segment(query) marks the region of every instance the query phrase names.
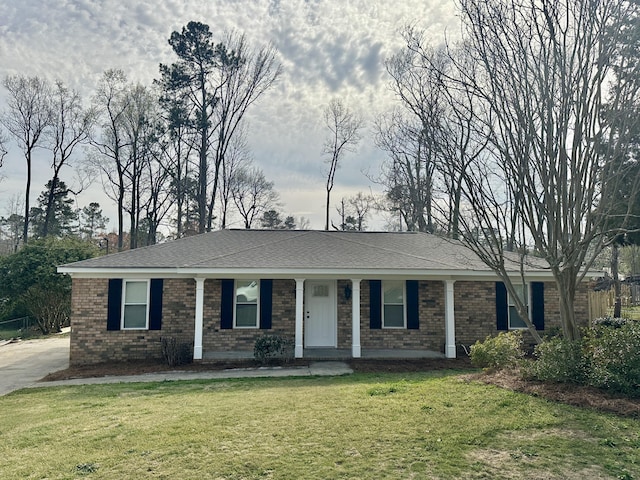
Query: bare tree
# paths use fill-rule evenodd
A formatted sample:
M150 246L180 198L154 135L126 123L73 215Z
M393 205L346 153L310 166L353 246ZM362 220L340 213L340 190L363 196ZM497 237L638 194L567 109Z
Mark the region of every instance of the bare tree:
M355 196L349 198L348 202L350 206L356 222L356 229L363 232L366 228L366 223L367 217L375 204L375 200L373 195L367 195L362 192L358 192Z
M462 238L502 279L520 315L537 341L541 340L529 318L526 304L518 293L518 284L526 281L527 264L536 260L527 254L528 244L547 262L557 284L563 333L568 340L578 338L580 334L574 311L575 292L598 254L611 237L606 227L612 206L610 200L618 179L625 177L625 166L609 160L620 157L627 147L621 126L609 122L604 114L609 90L621 93L612 102L619 104L631 101L621 88L610 88L609 81L625 81L612 75L620 58L616 55L622 20L638 13L636 3L602 0L514 0L510 2L495 0L460 0L464 37L460 49L450 55L456 75L446 75L447 88L461 90L471 97L478 108L466 112L472 116L476 132L486 136L487 146L471 163L462 176L463 194L460 226ZM505 250L511 240L515 246L513 255ZM465 60L460 62L459 51L464 52Z
M309 219L303 216L300 216L295 223L298 230L308 230L311 228L311 224Z
M8 138L5 132L1 129L0 130L0 169L3 165L3 163L4 159L8 152L7 148ZM1 181L1 176L0 179Z
M117 203L118 238L117 245L118 252L123 249L124 237L124 226L125 198L128 187L126 172L130 158L127 150L129 146L125 131L125 116L129 102L127 78L122 70L111 70L105 71L93 100L96 108L99 113L101 130L100 134L92 139L92 144L97 150L99 154L94 163L102 174L102 181L105 193Z
M388 203L388 207L393 211L398 212L404 221L408 230L426 232L433 231L433 201L436 166L436 162L432 150L425 148L423 128L421 124L409 119L399 111L394 111L389 114L380 116L375 123L376 134L375 141L378 147L388 153L390 159L383 164L381 178L377 181L385 186Z
M128 145L127 152L128 157L123 170L125 180L129 187L126 193L126 200L123 206L129 214L130 231L130 249L138 248L138 241L141 234L140 230L141 216L147 210L147 220L152 222L147 226L149 237L155 237L155 230L154 226L158 221L158 216L163 203L158 196L164 191L164 181L166 177L163 172L158 170L155 160L159 143L157 135L158 131L156 127L159 116L157 99L150 89L142 85L138 84L129 87L126 92L127 104L123 117L123 133L124 141ZM151 205L155 206L158 211L152 211Z
M234 185L234 177L235 173L249 166L251 159L244 129L240 129L231 141L227 151L221 163L221 170L219 194L220 200L219 211L220 209L220 228L224 229L227 228L228 220L230 213L230 208L233 202L232 193L232 189Z
M6 217L0 217L0 234L9 241L11 253L17 253L23 233L24 222L24 218L21 213L24 209L24 202L21 195L15 195L10 198L6 208Z
M162 124L157 127L161 130L158 134L159 142L156 159L160 166L168 177L170 182L170 195L173 201L175 214L176 234L177 239L182 237L185 223L189 223L189 205L194 195L191 186L194 182L191 156L194 151L194 135L189 116L187 103L181 96L174 91L164 91L160 97L161 110L160 115Z
M273 183L266 180L262 171L257 167L238 169L232 179L231 195L238 210L244 222L244 227L247 229L251 228L254 221L260 218L262 214L277 205L279 196L273 188Z
M26 160L27 174L24 201L25 210L22 241L27 244L28 238L30 203L30 192L31 188L33 153L36 148L41 146L42 135L51 124L51 115L49 106L50 86L46 81L38 77L8 76L4 80L3 84L9 94L8 101L8 110L1 115L0 121L14 138L23 152Z
M242 137L244 132L242 121L248 108L253 104L274 84L281 74L281 66L277 61L276 51L273 45L266 45L256 50L251 48L247 43L245 35L233 31L225 35L224 43L238 61L229 68L223 67L216 70L218 88L218 100L215 107L215 123L216 129L214 147L214 170L207 217L207 230L211 230L215 203L217 199L221 172L231 164L225 160L230 148L236 148L244 142L243 138L235 145L234 141L237 136Z
M198 229L200 233L211 230L223 162L231 143L248 108L270 87L280 74L280 67L276 60L275 48L267 45L256 51L250 49L244 36L233 33L227 34L223 42L215 44L208 25L197 22L190 22L179 32L173 32L169 41L179 60L170 66L160 65L162 78L159 82L165 92L173 92L181 96L191 119L196 139L194 147L198 153L197 182Z
M335 225L332 220L331 225L334 230L345 231L356 231L356 219L349 213L349 209L347 203L343 197L340 202L336 207L336 210L339 216L340 220L339 225Z
M389 171L403 176L410 195L409 202L414 205L411 230L434 232L433 211L438 144L442 136L440 132L442 125L443 103L439 70L422 68L422 59L428 54L431 61L441 62L444 57L443 52L423 49L420 55L410 48L405 48L385 62L387 72L391 78L391 88L401 103L405 114L392 113L385 130L383 127L384 121L378 123L378 145L390 153L393 164ZM410 29L404 34L406 39L412 38L414 31Z
M337 211L340 219L340 224L337 226L332 223L334 229L339 230L364 231L366 228L366 219L370 211L376 204L373 195L367 195L362 192L358 192L355 196L350 197L347 199L342 198L340 204L335 207Z
M210 168L208 155L215 130L214 108L219 100L219 91L221 86L213 81L214 71L218 68L232 69L237 67L238 57L221 43L215 44L208 25L191 21L180 32L173 31L168 41L179 60L171 65L160 64L161 78L158 82L164 92L180 98L186 108L194 133L194 147L198 154L196 171L197 175L197 187L196 198L198 209L198 230L200 234L205 231L207 214L209 175Z
M44 220L41 229L42 236L47 236L49 232L49 226L52 220L54 198L60 182L60 173L62 168L67 165L77 147L89 141L91 132L96 119L95 111L91 109L84 110L80 95L75 91L68 89L61 81L57 81L51 93L51 127L45 134L45 146L52 151L52 160L51 165L53 172L44 213ZM78 188L74 188L72 192L77 195L84 187L81 182Z
M360 131L364 121L357 115L346 107L340 100L333 99L324 111L324 121L329 133L323 147L323 154L327 156L325 163L327 164L326 201L325 230L329 230L330 195L333 188L336 172L339 167L340 162L346 153L354 150L361 138Z

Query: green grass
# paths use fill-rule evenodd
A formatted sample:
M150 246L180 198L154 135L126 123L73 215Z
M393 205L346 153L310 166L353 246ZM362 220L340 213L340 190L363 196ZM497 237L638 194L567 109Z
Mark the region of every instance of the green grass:
M338 377L175 382L62 387L20 391L0 398L0 478L67 479L161 478L170 479L421 479L425 478L450 479L601 478L640 479L640 422L562 405L478 383L466 383L451 373L362 375Z
M631 306L627 307L622 307L621 311L621 315L622 317L631 319L640 320L640 306Z
M29 339L34 338L38 338L42 336L39 330L35 330L9 329L0 330L0 340L9 340L15 338Z

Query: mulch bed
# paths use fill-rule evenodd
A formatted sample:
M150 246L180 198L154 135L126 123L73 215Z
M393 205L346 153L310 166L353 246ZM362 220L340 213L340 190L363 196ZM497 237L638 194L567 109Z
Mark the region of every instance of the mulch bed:
M243 368L254 368L260 366L257 362L250 360L224 361L186 364L175 367L169 367L164 363L157 361L119 362L80 366L76 366L47 375L42 381L52 381L79 378L130 375L176 371L185 371L189 372L221 370ZM446 360L440 359L392 359L384 360L362 359L355 359L348 362L351 368L357 372L370 373L381 372L394 373L459 369L473 369L468 358ZM296 359L286 364L286 366L308 366L310 362L304 359Z
M525 380L517 372L501 370L501 371L476 373L465 375L463 379L477 381L543 398L548 400L585 408L591 408L599 411L608 412L627 417L640 418L640 398L631 398L611 393L604 390L592 387L572 384L544 382Z
M554 401L576 406L589 408L628 417L640 418L640 398L628 398L590 387L568 384L556 384L523 380L516 372L503 371L491 372L476 372L465 374L462 378L466 381L477 381L520 392ZM254 368L260 365L250 360L189 364L171 368L165 364L155 361L116 363L74 367L49 374L41 381L51 381L78 378L127 375L176 371L194 372L199 371L210 371L240 368ZM475 370L467 357L453 359L388 359L384 360L354 359L347 362L355 372L368 373L394 373L445 370ZM286 366L308 366L310 361L303 359L296 359Z

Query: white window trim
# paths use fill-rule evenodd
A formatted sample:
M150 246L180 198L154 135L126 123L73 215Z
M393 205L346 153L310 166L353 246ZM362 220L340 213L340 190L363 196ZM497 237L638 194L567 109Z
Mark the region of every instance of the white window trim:
M150 299L150 279L123 279L122 286L121 320L120 324L121 330L149 330ZM133 283L136 282L146 282L146 310L145 327L125 327L125 305L143 305L140 303L134 303L126 304L126 287L127 283Z
M256 300L256 322L255 326L238 326L236 322L237 320L237 285L238 279L237 279L234 279L234 288L233 321L233 329L260 329L260 298L261 294L260 281L259 279L247 279L250 281L256 281L258 288L258 292ZM245 302L240 304L246 304L250 305L254 303ZM248 281L243 279L239 279L239 280L244 281Z
M512 295L507 291L507 302L508 330L515 330L513 331L522 330L527 330L528 326L514 327L511 326L511 306L515 307L515 303L511 303ZM530 319L531 317L531 283L526 281L525 285L527 289L527 313ZM523 285L519 283L512 286L517 289Z
M381 307L382 325L382 329L394 329L398 330L407 328L407 313L406 290L406 281L399 281L402 283L403 295L403 326L385 326L385 302L384 298L385 286L385 281L383 280L381 284ZM391 305L400 305L398 304L388 304Z

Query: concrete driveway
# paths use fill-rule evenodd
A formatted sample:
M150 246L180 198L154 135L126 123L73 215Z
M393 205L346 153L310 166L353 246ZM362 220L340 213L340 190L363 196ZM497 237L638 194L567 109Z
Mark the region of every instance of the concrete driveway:
M69 367L70 337L67 335L50 338L21 341L0 345L0 396L33 384L48 374Z

